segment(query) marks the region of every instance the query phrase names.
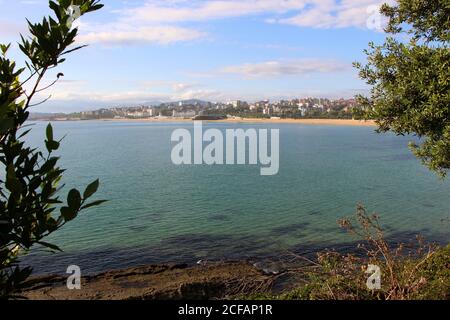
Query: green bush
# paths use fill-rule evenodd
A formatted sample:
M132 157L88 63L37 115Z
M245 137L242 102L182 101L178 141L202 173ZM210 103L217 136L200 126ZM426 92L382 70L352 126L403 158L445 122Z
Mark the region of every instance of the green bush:
M355 118L375 119L381 132L391 131L400 135L414 134L422 138L421 144L410 143L413 153L418 157L431 169L444 177L450 168L450 52L449 48L450 32L450 6L448 0L397 0L394 5L383 5L381 11L389 20L386 30L390 35L383 45L370 44L369 49L365 51L367 58L367 64L356 63L360 76L371 88L370 97L359 96L358 100L363 109L355 112Z
M443 248L425 244L419 236L417 245L408 249L404 243L392 248L386 240L377 215L368 215L363 207L359 206L356 215L357 225L350 219L344 219L339 223L352 234L360 236L363 241L358 245L358 249L363 251L365 255L347 254L342 254L332 251L319 252L311 270L304 273L303 277L305 284L299 286L295 290L276 296L265 293L255 293L251 298L256 299L307 300L416 300L420 299L447 300L450 296L450 245ZM368 290L366 283L369 275L364 272L369 264L378 265L381 270L381 290ZM300 268L298 272L303 272Z
M63 63L66 55L83 47L69 47L74 43L78 30L70 27L73 20L73 5L77 5L81 15L100 9L102 5L93 0L81 0L77 1L59 0L58 2L50 1L49 4L54 13L53 17L46 17L39 23L28 22L30 38L22 37L19 47L26 57L26 68L17 68L17 64L6 56L11 45L0 44L0 170L4 171L0 180L0 298L15 298L16 293L26 282L32 271L32 267L20 268L18 258L20 254L29 250L36 244L55 250L61 250L55 245L42 240L75 218L81 210L100 204L104 201L87 202L95 194L99 186L98 180L88 185L82 195L76 188L69 191L66 203L61 201L59 194L62 187L58 185L65 170L58 166L59 157L53 155L60 147L61 140L55 139L50 123L46 129L45 152L26 146L24 139L30 130L26 123L31 107L44 103L48 99L34 104L33 99L37 93L44 91L56 83L64 75L60 73L50 86L42 87L42 82L47 72ZM26 69L30 75L24 76ZM25 89L27 83L31 90Z

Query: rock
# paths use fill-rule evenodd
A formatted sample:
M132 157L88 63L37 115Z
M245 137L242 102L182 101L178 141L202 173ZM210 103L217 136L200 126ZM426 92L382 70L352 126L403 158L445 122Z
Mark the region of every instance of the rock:
M68 290L66 286L67 278L58 276L50 276L31 279L31 286L23 291L22 295L30 299L48 300L46 299L67 300L139 300L146 299L150 300L191 299L197 300L202 299L217 299L231 296L237 293L241 294L250 293L257 288L261 288L261 284L269 283L273 275L273 270L268 270L267 274L261 274L260 270L245 262L237 262L235 263L205 264L189 267L185 264L163 265L156 265L104 272L96 275L82 277L82 290Z

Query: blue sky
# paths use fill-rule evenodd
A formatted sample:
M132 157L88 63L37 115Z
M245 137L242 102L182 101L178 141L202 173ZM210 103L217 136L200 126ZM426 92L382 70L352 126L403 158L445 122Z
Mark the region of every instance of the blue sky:
M275 99L311 96L337 98L347 98L367 90L364 82L358 79L356 70L352 66L353 61L365 61L363 52L369 41L382 42L385 35L371 25L377 22L376 7L383 1L375 0L145 0L104 0L105 7L100 11L82 17L76 24L80 30L79 42L90 46L73 54L57 71L65 74L64 80L51 89L52 101L35 108L34 112L66 112L121 105L133 105L155 101L172 101L195 98L213 101ZM34 21L49 13L47 0L0 1L0 42L17 42L19 32L26 33L25 16ZM20 53L15 47L11 53L14 59L22 61ZM48 80L53 81L54 73Z

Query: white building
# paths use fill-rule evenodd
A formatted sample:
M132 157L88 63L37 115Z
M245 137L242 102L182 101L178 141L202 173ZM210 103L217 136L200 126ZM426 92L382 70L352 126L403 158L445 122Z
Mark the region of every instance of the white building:
M305 107L299 107L298 109L300 112L302 117L306 116L308 109Z
M263 110L263 114L266 115L270 115L271 113L271 111L269 107L265 107Z

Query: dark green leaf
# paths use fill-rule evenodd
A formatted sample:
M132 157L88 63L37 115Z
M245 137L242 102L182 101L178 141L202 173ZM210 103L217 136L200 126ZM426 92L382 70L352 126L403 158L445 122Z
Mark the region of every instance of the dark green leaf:
M63 250L62 250L57 246L53 244L48 243L43 241L41 241L37 242L37 243L43 246L53 250L56 251L63 252Z
M78 211L80 208L82 199L81 196L80 192L76 189L72 189L69 193L67 198L68 206L72 209L76 211Z
M74 210L68 207L62 207L60 210L62 216L66 222L73 220L77 215L77 211Z
M48 141L50 142L54 140L53 137L53 129L51 124L49 123L46 129L46 136Z
M96 180L87 186L86 190L84 192L83 196L84 200L88 199L90 197L95 193L97 192L99 185L99 181L98 179Z
M53 141L53 140L51 141L45 141L46 147L49 153L50 152L51 152L59 149L60 145L61 144L57 141Z

